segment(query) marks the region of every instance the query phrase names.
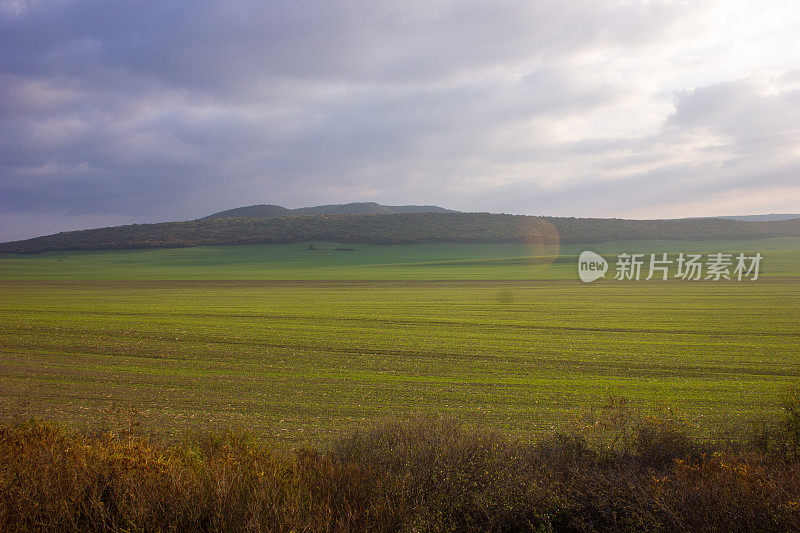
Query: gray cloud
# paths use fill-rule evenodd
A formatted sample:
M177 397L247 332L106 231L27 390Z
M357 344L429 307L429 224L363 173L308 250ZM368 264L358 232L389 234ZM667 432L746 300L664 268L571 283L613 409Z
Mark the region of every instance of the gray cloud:
M739 156L760 152L779 151L784 148L800 146L800 90L796 89L777 94L765 95L759 93L759 87L748 80L734 80L686 91L677 96L677 110L668 123L680 129L706 129L728 140Z
M775 190L774 211L800 195L792 178L798 166L798 76L790 67L800 52L788 50L784 66L773 61L762 73L735 69L735 51L712 58L721 48L708 27L726 7L722 0L682 4L666 1L481 2L477 1L375 2L133 2L128 1L0 2L0 241L91 225L195 218L220 209L261 202L295 205L370 200L388 203L436 203L456 209L575 215L634 216L652 208L653 216L678 215L705 197L713 211L727 208L713 199L740 189ZM751 37L779 42L779 31Z

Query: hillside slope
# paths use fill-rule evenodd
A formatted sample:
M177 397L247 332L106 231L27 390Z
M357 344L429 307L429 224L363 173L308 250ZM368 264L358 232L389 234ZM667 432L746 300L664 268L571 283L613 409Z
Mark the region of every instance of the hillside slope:
M776 221L800 218L800 214L766 214L762 215L750 215L728 216L722 216L717 218L729 219L747 221Z
M383 244L536 242L588 243L617 240L650 239L678 240L733 239L800 236L800 219L769 222L753 222L719 219L671 220L640 220L537 217L480 213L405 213L381 215L324 215L269 218L223 218L193 221L121 226L71 232L0 244L0 253L36 253L55 250L102 249L125 249L245 244L270 244L317 241Z
M407 205L399 206L383 205L373 202L354 203L327 205L294 209L293 212L297 214L306 215L345 214L388 214L411 213L456 213L457 211L450 210L437 206L431 206Z
M358 214L387 214L410 213L453 213L457 212L437 206L429 206L407 205L399 206L383 205L373 202L357 202L355 203L326 205L289 209L281 206L265 204L249 206L231 209L212 214L201 219L253 217L272 217L306 215Z
M239 218L243 217L247 218L260 217L273 217L288 216L293 214L293 210L277 205L261 204L257 205L236 208L218 212L202 218L201 220L220 218Z

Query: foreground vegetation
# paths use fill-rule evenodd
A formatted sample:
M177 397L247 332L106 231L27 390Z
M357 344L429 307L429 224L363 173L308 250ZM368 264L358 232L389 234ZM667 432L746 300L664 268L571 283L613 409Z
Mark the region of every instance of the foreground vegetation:
M604 439L591 441L584 432L552 434L534 443L524 444L490 432L465 430L453 420L430 418L407 423L386 423L343 436L326 449L280 452L243 432L229 431L196 435L177 443L156 440L136 431L130 420L100 433L82 434L53 424L33 421L0 425L0 526L5 531L491 531L797 531L800 527L800 461L797 455L797 396L787 404L782 420L742 439L713 445L692 439L675 419L634 416L625 409L626 401L612 401L593 427L602 427Z

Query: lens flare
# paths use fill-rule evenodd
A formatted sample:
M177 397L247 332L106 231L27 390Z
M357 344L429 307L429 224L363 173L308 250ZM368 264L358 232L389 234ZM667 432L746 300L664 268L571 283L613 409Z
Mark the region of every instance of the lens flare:
M525 244L531 263L538 266L547 266L554 262L559 255L560 251L560 240L558 231L553 224L544 218L534 217L521 217L519 224L518 233L520 241Z

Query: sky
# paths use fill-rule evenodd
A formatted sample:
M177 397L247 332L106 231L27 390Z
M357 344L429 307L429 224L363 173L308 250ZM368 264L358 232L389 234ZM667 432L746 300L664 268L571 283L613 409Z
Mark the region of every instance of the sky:
M556 216L654 218L800 212L800 2L717 0L663 1L541 0L266 1L0 0L0 242L65 231L123 224L194 219L220 210L262 203L294 207L359 201L436 205L458 210Z

